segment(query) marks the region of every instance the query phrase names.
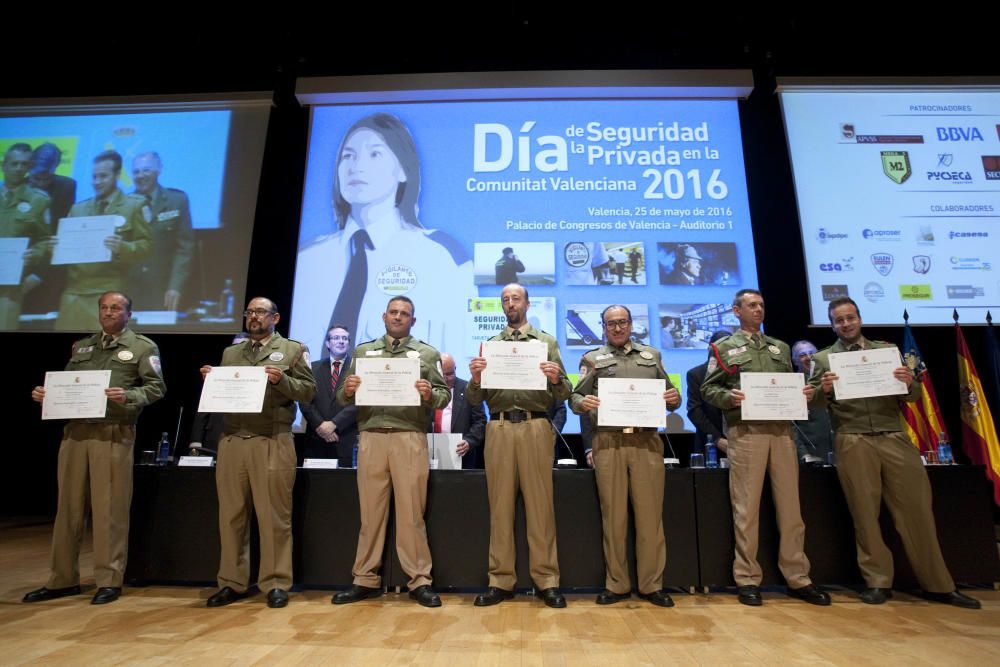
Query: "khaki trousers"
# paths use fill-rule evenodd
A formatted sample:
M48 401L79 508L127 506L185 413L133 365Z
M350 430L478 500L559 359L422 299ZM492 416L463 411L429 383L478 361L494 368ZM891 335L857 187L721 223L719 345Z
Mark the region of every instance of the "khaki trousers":
M854 523L859 567L868 587L892 588L894 567L891 553L883 541L878 518L883 498L889 509L907 555L922 588L928 592L947 593L956 589L941 553L932 508L931 487L918 451L902 432L878 434L836 434L835 445L838 464L837 471Z
M609 432L597 432L593 439L593 456L602 514L603 544L606 567L606 589L621 595L630 592L631 588L627 565L626 546L629 496L631 498L635 523L636 542L637 577L639 593L651 593L661 589L666 559L666 548L663 525L664 469L662 441L655 431L629 434Z
M280 433L273 437L257 436L246 438L230 435L224 436L219 442L216 478L219 504L220 564L217 580L219 587L229 586L238 592L245 592L249 585L249 531L251 506L256 513L259 528L260 552L258 587L265 592L274 588L289 589L292 583L292 537L291 530L292 494L296 470L296 457L291 433Z
M134 427L128 424L73 421L66 425L57 463L58 498L51 553L51 574L46 586L51 589L64 588L80 584L78 559L88 505L92 513L94 572L97 587L121 587L127 560L128 535L132 486Z
M790 587L799 588L810 584L809 572L810 564L804 552L805 527L801 516L798 487L799 470L795 444L790 434L790 428L787 422L760 422L734 425L728 428L730 473L729 478L735 537L734 579L738 586L761 584L762 572L758 562L760 502L765 472L769 473L780 535L779 568Z
M524 499L531 578L538 589L543 590L559 586L559 569L557 553L552 474L555 435L547 419L539 418L517 423L492 419L486 426L485 462L490 512L489 585L506 590L513 590L516 584L514 526L515 504L519 486Z

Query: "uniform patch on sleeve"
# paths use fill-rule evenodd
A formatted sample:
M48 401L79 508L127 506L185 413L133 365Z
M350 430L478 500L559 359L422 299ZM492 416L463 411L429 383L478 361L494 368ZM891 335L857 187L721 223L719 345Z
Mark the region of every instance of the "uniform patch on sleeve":
M157 374L162 376L162 370L160 357L156 355L151 355L149 359L151 365L153 369Z
M706 371L706 375L713 373L718 367L717 361L714 356L709 358L708 365Z

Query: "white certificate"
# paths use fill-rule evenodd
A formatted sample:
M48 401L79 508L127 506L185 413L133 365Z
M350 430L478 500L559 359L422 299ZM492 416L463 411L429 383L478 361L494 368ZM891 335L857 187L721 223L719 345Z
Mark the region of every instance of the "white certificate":
M209 413L219 412L224 413L261 413L268 381L264 366L216 366L205 376L198 411Z
M829 354L830 370L838 375L839 379L834 382L835 398L841 400L880 396L906 394L908 390L905 384L893 377L893 371L903 365L898 349L893 347Z
M746 396L741 405L741 418L746 421L761 420L808 420L807 401L803 391L805 377L802 373L774 373L742 372L740 376L741 390Z
M110 386L111 370L93 370L91 371L71 371L47 372L44 381L45 394L42 404L42 420L61 419L102 418L106 415L107 397L104 390Z
M117 215L104 215L67 218L60 219L58 227L57 238L51 261L52 265L95 263L109 262L112 258L112 251L104 245L105 238L115 235L116 228L125 224L124 216Z
M462 458L457 452L458 445L464 439L462 433L428 433L427 438L431 459L438 461L437 469L462 470ZM466 456L471 454L471 450Z
M481 388L488 389L547 390L548 379L540 369L539 364L548 360L548 352L547 345L539 340L518 342L512 341L487 341L483 343L482 356L487 360L487 366L483 371L481 377Z
M24 255L30 240L26 237L13 237L11 238L0 238L0 285L20 285L24 264Z
M415 386L416 381L420 379L420 357L373 357L373 358L356 358L355 372L362 380L355 395L355 403L359 406L420 406L421 396Z
M666 380L660 379L599 378L598 382L600 405L598 409L598 426L631 427L666 427L666 407L663 396L666 389Z

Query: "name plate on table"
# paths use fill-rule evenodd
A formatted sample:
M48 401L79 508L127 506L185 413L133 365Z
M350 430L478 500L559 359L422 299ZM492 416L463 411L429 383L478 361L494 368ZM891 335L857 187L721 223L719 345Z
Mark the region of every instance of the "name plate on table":
M208 456L181 456L178 461L178 467L213 467L215 463L214 457Z
M339 459L307 458L306 458L303 462L303 469L337 469L339 466Z

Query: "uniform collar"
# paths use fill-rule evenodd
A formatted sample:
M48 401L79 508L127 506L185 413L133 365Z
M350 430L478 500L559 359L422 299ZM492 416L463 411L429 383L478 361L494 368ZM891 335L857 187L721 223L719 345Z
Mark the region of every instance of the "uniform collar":
M520 333L522 339L529 338L537 338L536 331L532 328L530 324L526 322L526 323L517 329ZM512 336L515 329L509 326L506 326L503 332L503 340L512 340Z

